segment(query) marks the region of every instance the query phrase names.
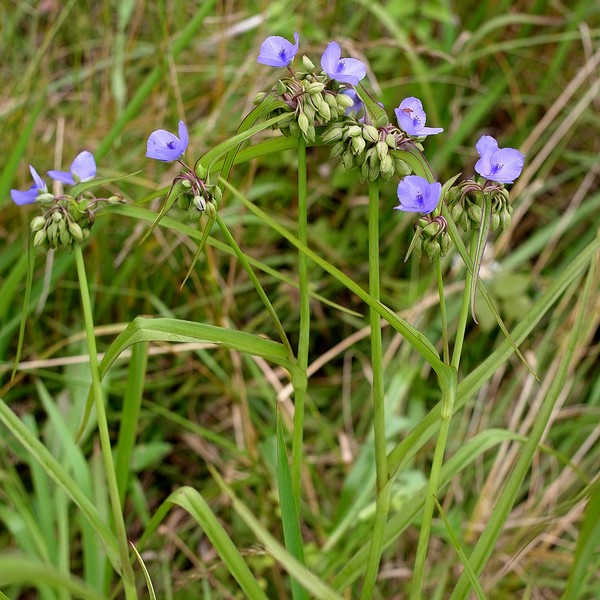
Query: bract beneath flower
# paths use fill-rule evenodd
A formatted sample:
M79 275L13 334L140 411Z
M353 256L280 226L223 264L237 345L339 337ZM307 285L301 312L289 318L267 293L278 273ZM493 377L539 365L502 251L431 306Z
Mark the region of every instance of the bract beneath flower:
M295 44L280 36L273 36L267 37L261 46L257 62L269 66L282 68L288 66L292 61L297 53L299 44L299 38L298 33L294 33Z
M52 179L70 185L75 185L82 182L92 181L96 174L96 164L92 153L88 151L83 151L77 155L73 161L69 172L52 170L47 173Z
M412 175L404 177L398 186L397 193L400 204L393 209L409 212L416 212L426 214L430 213L436 208L440 198L442 188L441 183L437 182L431 183L419 176Z
M155 131L148 137L146 156L150 158L165 162L170 162L179 159L185 151L188 145L188 134L187 129L183 121L179 121L178 134L179 132L179 138L173 134L165 130L161 129Z
M524 163L524 156L518 150L511 148L500 149L496 140L491 136L482 136L476 144L476 149L481 157L474 166L477 173L486 179L500 183L507 184L512 184L517 177L521 174Z
M426 120L426 114L423 109L422 103L418 98L412 97L408 97L402 101L399 107L394 110L398 121L399 127L408 134L417 137L423 137L429 135L434 135L443 132L443 128L433 128L425 126Z
M321 66L323 70L330 78L342 83L346 83L356 86L366 75L366 67L360 60L352 58L347 58L341 59L341 47L335 42L330 42L324 52L321 58Z
M38 195L44 193L48 193L47 185L39 175L32 165L30 165L30 172L34 181L30 189L25 191L10 189L11 197L14 203L20 206L35 202Z

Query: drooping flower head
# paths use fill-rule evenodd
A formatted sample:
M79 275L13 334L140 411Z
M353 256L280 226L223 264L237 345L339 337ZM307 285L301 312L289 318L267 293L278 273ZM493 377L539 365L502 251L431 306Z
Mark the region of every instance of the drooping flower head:
M188 145L188 134L187 129L183 121L179 121L178 134L179 132L179 138L173 134L163 129L159 129L152 132L147 141L147 146L146 157L165 162L170 162L179 159L185 151Z
M399 127L408 134L416 137L420 137L437 134L443 132L443 128L433 128L425 126L426 120L426 114L423 109L422 103L418 98L410 97L403 100L398 108L394 109L398 121Z
M330 78L342 83L346 83L356 86L366 75L366 67L360 60L352 58L347 58L341 59L341 47L335 42L330 42L321 57L321 67Z
M82 182L86 182L92 180L96 174L96 164L92 153L88 151L83 151L75 157L71 165L69 172L52 170L47 173L52 179L70 185L75 185Z
M431 183L419 176L411 175L405 177L398 185L397 193L400 204L393 209L409 212L417 212L427 214L433 211L436 207L439 201L442 187L440 182Z
M11 197L14 203L20 206L35 202L38 195L44 193L48 193L47 185L34 168L34 167L30 165L30 172L34 181L29 190L23 191L11 189Z
M267 37L261 45L260 51L257 62L268 66L283 68L286 67L291 63L298 51L299 39L298 33L294 33L295 44L280 36L273 36Z
M512 184L522 171L525 157L518 150L511 148L506 148L500 149L497 142L493 137L484 135L479 140L476 145L476 149L480 156L480 158L475 165L475 171L486 179L500 183L507 184Z

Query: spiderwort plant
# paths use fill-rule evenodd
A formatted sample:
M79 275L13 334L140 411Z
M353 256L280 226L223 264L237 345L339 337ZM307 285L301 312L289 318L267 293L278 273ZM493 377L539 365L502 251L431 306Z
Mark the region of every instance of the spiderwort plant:
M444 131L443 128L438 128L426 127L426 114L423 108L422 102L418 98L412 97L408 97L402 101L398 108L395 109L395 114L400 128L409 135L416 137L425 137L429 135L435 135Z
M75 185L79 183L86 182L93 180L96 175L96 165L94 157L90 151L83 151L75 157L68 172L52 170L47 172L48 176L57 181L70 185Z
M496 140L490 136L484 135L478 141L476 145L476 149L480 157L475 166L475 171L485 179L503 184L512 184L516 178L520 175L524 164L524 156L518 150L511 148L506 148L500 149Z
M179 121L178 128L179 138L170 132L163 129L159 129L152 132L147 141L146 157L165 162L171 162L180 159L185 152L188 146L188 133L186 125L183 121Z

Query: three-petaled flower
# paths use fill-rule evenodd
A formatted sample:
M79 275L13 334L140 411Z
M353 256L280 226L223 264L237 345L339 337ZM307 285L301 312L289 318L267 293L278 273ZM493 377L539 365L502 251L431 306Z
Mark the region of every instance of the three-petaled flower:
M44 193L48 193L47 185L34 168L34 167L30 165L30 172L34 181L29 190L23 191L12 189L10 190L11 197L14 203L20 206L35 202L38 195Z
M500 183L507 184L512 184L522 171L525 157L518 150L511 148L506 148L500 149L497 142L493 137L484 135L479 140L476 145L480 158L475 165L475 169L477 173L486 179Z
M83 151L75 157L71 165L69 172L52 170L47 173L52 179L70 185L75 185L82 182L92 181L96 174L96 164L92 153L88 151Z
M183 121L179 121L178 134L179 132L179 138L173 134L163 129L156 130L148 137L147 146L146 157L165 162L170 162L179 159L185 151L188 145L188 134L187 129Z
M330 78L342 83L346 83L356 86L366 75L366 67L360 60L352 58L347 58L341 59L341 47L335 42L330 42L321 57L321 66L323 70Z
M443 132L443 128L433 128L425 126L426 120L426 114L423 109L422 103L418 98L412 97L408 97L402 101L399 107L394 110L398 121L399 127L408 134L417 137L422 137L437 134Z
M404 177L398 186L397 193L400 204L393 209L409 212L417 212L427 214L433 211L438 204L440 198L442 186L439 182L430 183L425 179L419 176L412 175Z
M298 51L299 38L298 33L294 33L295 44L280 36L270 36L265 39L261 46L257 62L269 66L282 68L287 66L291 63Z

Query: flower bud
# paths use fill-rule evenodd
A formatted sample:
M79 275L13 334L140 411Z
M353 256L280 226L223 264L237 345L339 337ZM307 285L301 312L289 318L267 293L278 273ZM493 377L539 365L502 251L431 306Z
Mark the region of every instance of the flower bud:
M394 158L394 165L396 176L403 177L412 173L412 170L406 162L401 159Z
M345 169L348 170L352 169L355 165L355 163L354 156L352 152L348 150L342 156L342 162Z
M362 135L364 139L368 142L373 143L377 143L379 139L379 133L377 129L371 125L364 125L362 129Z
M283 96L286 92L287 91L287 87L285 83L281 80L278 80L276 86L277 93L279 96Z
M435 259L441 255L441 246L437 239L432 239L428 240L424 240L423 247L430 259Z
M336 110L338 109L338 105L336 97L334 94L327 92L323 95L325 101L330 107L332 109Z
M205 198L199 195L195 195L193 198L192 203L196 209L200 212L202 212L206 210L206 203Z
M360 137L353 137L351 142L352 148L355 154L359 154L362 153L366 146L366 142L362 136L358 136Z
M337 104L344 112L348 108L352 107L354 105L354 101L351 97L346 94L338 93L336 96Z
M213 202L207 202L206 205L205 211L206 215L210 218L216 218L217 214L217 208Z
M337 127L329 127L322 136L323 143L328 144L338 141L342 138L343 132L341 128Z
M259 92L261 93L257 93L253 100L253 104L257 105L261 103L267 95L267 93L263 92Z
M314 97L319 99L320 101L317 108L319 113L325 120L327 122L331 120L331 113L329 105L321 98L323 97L319 95Z
M429 223L422 230L425 235L431 238L435 237L439 232L441 227L439 223L437 221L433 221Z
M198 177L202 180L206 180L208 173L207 169L200 163L198 163L195 168L195 172Z
M46 223L46 219L41 216L37 216L32 219L30 226L31 231L33 232L37 232L44 228L44 227Z
M491 225L491 229L492 231L496 231L500 225L500 217L498 213L494 212L493 214L492 212Z
M308 72L312 72L315 70L315 66L311 60L305 55L302 58L302 62L304 67Z
M393 177L395 173L394 165L393 160L388 153L381 161L380 165L381 175L385 183Z
M480 223L482 218L482 214L481 207L477 204L471 204L468 208L468 215L471 220L476 223Z
M381 141L376 144L377 155L378 154L380 160L381 160L385 157L388 156L389 147L388 146L384 141Z
M55 198L53 194L48 192L49 193L44 193L40 194L36 197L36 201L41 202L50 201L54 201Z
M361 135L362 131L361 127L357 125L353 125L348 128L348 135L353 138Z
M393 134L389 133L385 136L385 141L387 145L388 145L390 149L396 149L397 147L396 138Z
M177 205L180 209L184 210L188 210L190 206L190 198L188 195L184 194L180 194L177 198Z
M70 233L75 241L79 243L83 242L83 232L81 228L77 223L73 221L69 221L68 227Z
M323 83L319 82L314 82L307 85L304 88L307 93L312 95L319 94L325 89L325 85Z
M214 200L217 204L217 208L219 207L222 201L222 190L219 186L215 186L212 190L212 195Z
M46 241L46 231L43 229L36 231L34 238L33 239L33 244L35 247L39 247L43 246Z
M304 113L305 112L301 112L298 116L297 122L299 127L302 132L306 135L307 132L309 127L309 121L307 117Z
M453 245L450 236L445 233L438 237L440 243L441 249L441 256L445 256L449 252Z

